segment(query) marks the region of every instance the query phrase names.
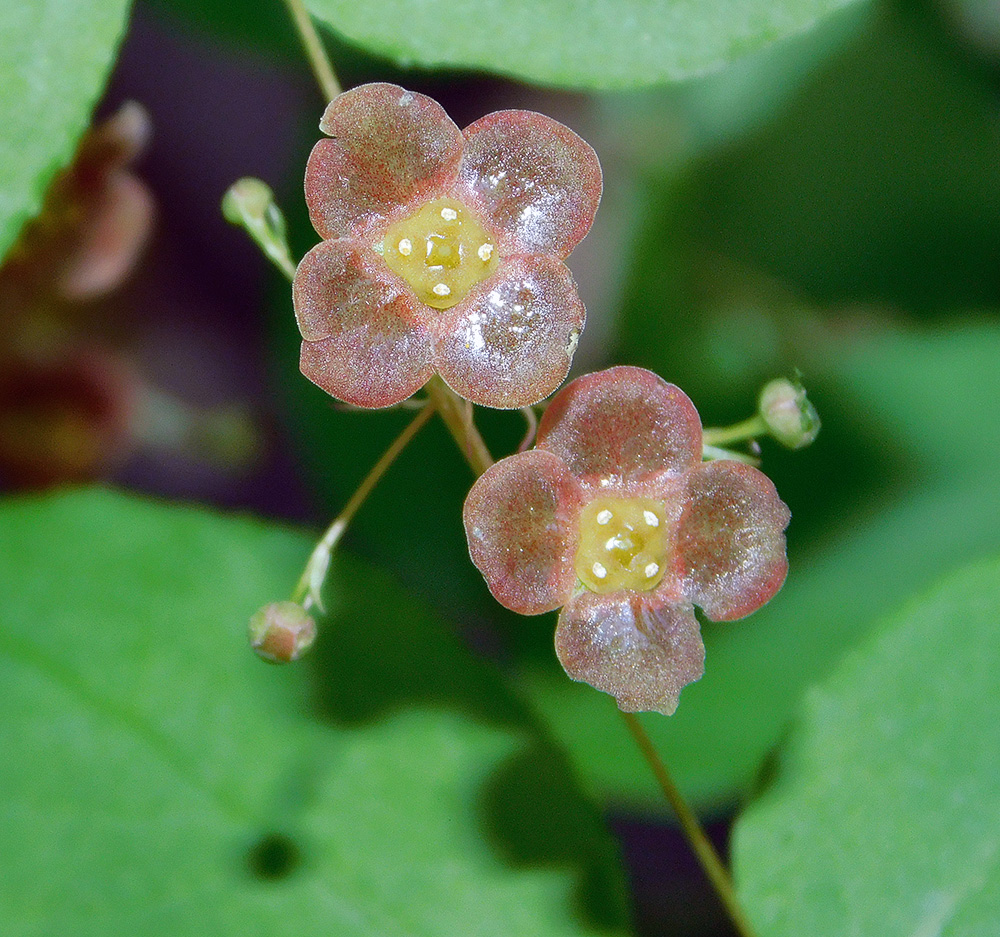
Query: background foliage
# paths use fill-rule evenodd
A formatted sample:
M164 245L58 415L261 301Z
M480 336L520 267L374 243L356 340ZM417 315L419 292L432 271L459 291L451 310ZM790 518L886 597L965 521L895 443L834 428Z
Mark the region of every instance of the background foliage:
M0 257L8 251L23 224L40 210L45 189L57 170L69 161L105 83L127 21L129 0L39 0L4 4L0 12L0 53L4 78L0 92L0 166Z
M1000 378L1000 41L974 0L837 4L830 0L553 4L500 0L438 7L414 0L382 5L309 0L346 83L387 78L439 95L462 124L497 106L530 106L566 120L595 144L605 168L606 198L592 236L570 260L590 313L577 361L588 370L621 361L651 367L690 393L710 426L745 417L763 380L800 368L825 425L814 447L796 454L762 443L763 464L792 508L789 582L771 604L744 623L706 624L707 676L684 691L677 716L642 719L687 792L708 815L739 811L733 852L739 888L760 934L993 936L1000 921L993 884L1000 836L993 638L1000 602L997 396ZM0 708L8 755L0 764L0 843L10 874L0 896L2 931L16 936L51 932L445 934L621 932L628 916L620 860L600 814L663 819L655 787L623 732L612 700L566 679L552 655L552 617L520 619L495 606L467 558L459 511L472 476L441 427L428 426L358 516L329 590L330 613L310 664L271 671L246 652L242 631L253 608L290 591L312 536L280 525L96 489L9 497L0 508ZM285 119L284 158L270 162L299 254L316 241L301 206L301 171L321 108L280 5L158 0L130 12L140 34L183 35L200 56L295 89L281 102L206 94L163 93L149 173L160 197L163 237L149 264L176 281L211 280L194 321L211 320L233 291L242 299L236 328L258 343L249 354L208 330L207 370L259 374L258 406L280 425L285 472L261 477L300 493L291 515L323 524L405 422L408 414L342 412L297 374L297 339L284 281L247 294L248 252L214 221L220 191L196 189L198 179L231 180L252 170L240 155ZM66 164L112 69L129 5L84 0L14 0L0 15L0 255L10 249L55 172ZM643 860L633 860L631 880L640 933L708 933L710 929L642 896ZM525 428L516 415L483 412L476 417L495 453L511 452ZM179 382L196 369L156 341L139 356ZM142 489L206 496L138 466L116 479ZM242 506L273 514L273 493L246 496ZM124 78L108 92L107 107L134 93ZM126 323L144 308L133 293L121 302ZM170 267L172 255L193 244L190 268Z

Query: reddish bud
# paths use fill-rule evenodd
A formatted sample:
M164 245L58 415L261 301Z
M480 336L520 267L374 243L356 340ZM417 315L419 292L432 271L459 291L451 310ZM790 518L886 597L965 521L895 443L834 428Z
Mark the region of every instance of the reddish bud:
M251 646L262 659L271 663L288 663L299 659L314 643L317 631L315 621L300 604L289 601L266 604L252 616L249 623L249 637Z

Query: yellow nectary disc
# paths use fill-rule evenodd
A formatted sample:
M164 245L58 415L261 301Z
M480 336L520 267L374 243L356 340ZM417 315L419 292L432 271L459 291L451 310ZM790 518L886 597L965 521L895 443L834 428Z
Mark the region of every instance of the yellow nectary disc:
M657 585L663 577L667 556L664 503L642 498L599 498L587 505L580 514L579 543L575 561L577 575L587 588L594 592L603 594L624 590L648 591Z
M494 244L478 220L457 199L441 198L428 203L413 215L389 227L383 241L382 252L389 267L408 282L421 301L437 309L448 309L463 299L470 289L495 271L498 261Z

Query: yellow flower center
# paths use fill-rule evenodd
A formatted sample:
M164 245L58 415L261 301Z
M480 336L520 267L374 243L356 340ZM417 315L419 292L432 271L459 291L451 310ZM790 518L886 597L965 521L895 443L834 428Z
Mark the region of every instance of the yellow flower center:
M588 504L580 514L579 544L575 560L576 573L585 586L593 592L602 594L625 590L648 591L657 585L664 575L667 557L665 512L663 502L639 498L599 498Z
M461 202L450 198L441 198L428 203L413 215L389 227L382 244L382 253L389 267L407 281L421 301L437 309L448 309L463 299L470 289L491 274L496 268L498 260L495 247L483 228Z

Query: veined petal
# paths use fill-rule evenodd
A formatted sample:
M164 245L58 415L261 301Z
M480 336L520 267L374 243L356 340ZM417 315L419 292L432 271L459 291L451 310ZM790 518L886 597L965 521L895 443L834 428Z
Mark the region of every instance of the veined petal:
M545 452L529 451L503 459L491 467L474 484L465 503L463 515L472 560L485 577L491 592L501 604L521 614L537 614L557 608L569 598L576 578L573 563L578 535L576 519L580 506L580 488L560 460Z
M589 485L638 481L654 472L685 471L700 462L702 442L700 418L689 398L677 387L664 381L651 371L631 366L620 366L577 378L554 398L541 419L536 445L554 453L564 460L572 472Z
M305 197L314 227L323 238L353 236L366 237L396 219L402 209L410 209L450 187L457 172L463 145L463 135L438 103L428 97L389 83L376 83L359 86L338 96L328 105L319 128L334 139L319 141L312 151L306 170Z
M511 110L490 113L465 129L466 146L459 173L458 197L466 201L491 224L503 253L549 253L563 260L591 228L603 187L600 165L594 150L582 138L558 122L534 112Z
M648 598L625 594L603 595L583 592L572 599L561 612L555 638L556 653L569 676L614 696L624 712L655 711L668 715L675 711L681 689L701 677L704 671L704 649L691 605L654 605Z
M688 477L688 502L681 516L677 537L677 553L685 594L713 620L729 620L743 617L766 603L781 587L787 571L784 531L791 513L780 499L772 482L757 469L741 463L723 460L701 464Z
M371 251L352 240L324 241L312 249L299 264L293 284L293 301L299 327L304 339L299 365L303 374L334 397L362 407L382 407L401 402L421 387L433 373L430 361L432 343L426 308L404 289Z
M567 375L586 314L569 270L560 262L544 256L524 256L507 259L495 276L486 281L464 301L448 312L448 319L441 323L434 364L444 381L461 396L477 404L499 408L517 408L536 403L555 390Z

